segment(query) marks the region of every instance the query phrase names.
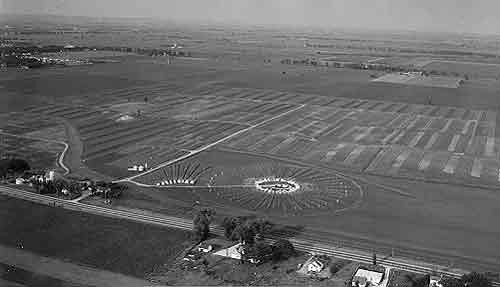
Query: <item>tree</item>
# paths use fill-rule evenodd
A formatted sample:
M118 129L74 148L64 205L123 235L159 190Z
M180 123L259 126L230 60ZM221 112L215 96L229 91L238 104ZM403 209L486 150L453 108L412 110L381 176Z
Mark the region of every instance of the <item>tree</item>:
M3 159L1 160L0 161L0 178L5 178L7 176L8 172L8 160Z
M245 223L240 223L235 227L231 236L232 241L233 240L238 240L242 243L247 244L253 244L255 241L255 233L248 222L243 222Z
M256 261L257 263L261 263L267 260L272 257L273 251L272 247L269 245L263 242L258 242L254 244L244 244L243 247L243 251L242 258L246 261L248 261L252 259Z
M12 173L22 173L28 170L30 170L30 166L27 161L26 161L22 159L18 159L14 158L9 161L8 168Z
M258 220L254 220L249 223L251 228L255 234L256 238L260 239L262 238L270 232L271 232L274 226L270 221L261 219L256 219Z
M440 283L444 286L442 287L464 287L464 285L461 279L448 277L446 277L441 280L440 279Z
M210 224L212 220L212 218L215 213L213 210L209 209L203 209L198 211L193 220L193 229L196 240L201 241L207 239L210 231Z
M277 261L286 260L292 257L296 254L295 248L294 247L290 241L285 239L278 239L272 246L272 248L273 260Z
M481 274L476 272L473 272L468 274L464 274L461 279L464 285L464 286L471 287L490 287L493 285L492 284L490 280L485 274Z
M454 278L446 278L442 279L440 283L445 287L491 287L492 284L489 278L484 274L474 272L468 274L464 274L460 279Z
M430 283L430 275L428 274L424 276L420 276L416 278L414 276L408 275L406 276L407 278L411 283L411 287L428 287Z
M232 240L232 237L234 229L236 228L239 223L238 219L233 217L227 217L223 219L222 226L224 229L224 233L226 238L230 240Z

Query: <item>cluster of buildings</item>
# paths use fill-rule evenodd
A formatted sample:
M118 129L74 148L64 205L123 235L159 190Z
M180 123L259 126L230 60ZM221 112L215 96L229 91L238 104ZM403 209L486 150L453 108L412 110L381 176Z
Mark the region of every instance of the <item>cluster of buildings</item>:
M127 170L133 172L142 172L148 170L148 165L149 164L145 163L141 165L134 165L128 168Z
M55 179L55 171L51 170L52 171L45 172L35 173L37 172L31 173L26 173L22 176L15 179L15 184L18 185L28 184L32 186L34 182L35 183L46 183L53 182Z

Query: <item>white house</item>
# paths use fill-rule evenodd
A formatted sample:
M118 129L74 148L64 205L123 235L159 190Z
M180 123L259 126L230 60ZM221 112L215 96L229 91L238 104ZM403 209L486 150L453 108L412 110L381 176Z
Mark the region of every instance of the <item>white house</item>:
M440 282L442 278L439 276L430 276L430 278L429 287L443 287L443 286Z
M241 260L244 253L243 245L240 243L237 244L232 246L228 248L220 250L220 251L213 253L215 255ZM248 261L255 264L260 262L259 261L253 258L249 258Z
M352 286L354 287L357 283L360 287L373 286L378 286L382 281L384 276L384 272L369 270L362 268L358 268L358 269L354 275L352 281Z
M324 263L319 260L315 258L314 258L308 263L307 268L307 272L312 273L317 273L321 272L324 268L325 267Z
M128 171L137 171L141 172L147 170L148 166L146 162L144 165L133 165L133 166L128 168Z
M203 245L203 244L199 246L198 249L199 252L207 253L212 251L213 249L213 245L209 244L207 245Z

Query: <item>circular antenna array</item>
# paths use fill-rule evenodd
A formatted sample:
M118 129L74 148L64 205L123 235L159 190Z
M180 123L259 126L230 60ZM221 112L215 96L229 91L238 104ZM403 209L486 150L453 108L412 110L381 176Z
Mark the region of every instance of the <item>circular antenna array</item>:
M289 179L285 179L278 177L268 177L256 179L254 183L257 190L263 192L267 193L280 194L287 194L296 192L300 189L300 185L296 181Z

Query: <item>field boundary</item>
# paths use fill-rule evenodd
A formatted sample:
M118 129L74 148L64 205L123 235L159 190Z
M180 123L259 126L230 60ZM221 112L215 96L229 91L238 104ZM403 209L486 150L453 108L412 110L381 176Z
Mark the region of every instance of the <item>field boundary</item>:
M258 127L271 121L279 118L285 115L296 111L306 106L307 105L303 104L302 105L265 120L261 122L238 131L225 137L214 142L192 151L187 154L180 157L161 164L151 169L139 174L126 178L119 180L113 181L117 183L122 182L129 182L137 185L138 183L132 180L140 177L175 163L200 153L213 147L227 140Z
M18 138L21 138L34 140L46 142L51 143L59 144L64 146L64 150L58 155L57 162L58 165L66 171L63 175L67 175L70 173L70 169L64 164L64 159L67 152L69 148L69 146L66 142L62 141L49 140L47 139L33 137L20 135L13 134L0 131L0 135L1 134Z

